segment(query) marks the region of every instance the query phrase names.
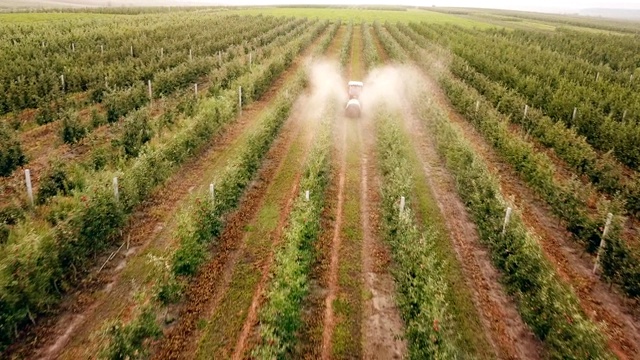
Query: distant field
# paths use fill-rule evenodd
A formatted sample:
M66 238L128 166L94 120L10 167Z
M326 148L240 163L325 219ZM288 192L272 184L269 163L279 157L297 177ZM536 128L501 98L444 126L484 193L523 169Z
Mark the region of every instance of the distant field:
M0 14L0 21L4 23L36 22L47 22L64 20L77 19L106 18L111 18L116 17L119 15L91 13L8 13L6 14Z
M259 14L281 16L310 17L317 17L321 19L340 19L344 21L353 21L357 23L362 21L371 22L375 21L392 23L401 22L424 21L441 24L446 23L455 24L466 27L488 28L495 26L485 22L469 19L454 15L424 10L409 10L403 11L354 9L330 8L277 8L255 8L229 11L234 13L255 15Z
M391 10L369 10L352 8L348 9L338 8L305 8L258 7L233 10L220 11L225 14L262 15L297 17L303 17L336 20L351 21L356 23L377 21L394 23L399 22L407 23L424 21L437 24L454 24L469 28L485 29L498 26L481 20L467 18L456 15L424 10L395 11ZM96 17L115 16L90 12L85 13L75 12L67 13L20 13L0 14L0 19L4 22L35 22Z

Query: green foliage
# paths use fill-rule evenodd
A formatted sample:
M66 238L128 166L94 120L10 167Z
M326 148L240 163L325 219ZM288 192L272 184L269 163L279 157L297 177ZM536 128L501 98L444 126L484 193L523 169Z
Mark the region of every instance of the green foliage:
M61 195L65 196L70 195L72 190L76 187L76 183L71 179L65 166L60 162L56 160L46 174L42 177L36 198L36 204L43 204L50 198L57 195Z
M351 46L353 35L353 22L349 22L346 29L340 51L340 63L343 68L347 66L351 55Z
M502 115L488 103L476 91L445 73L441 79L443 87L455 107L470 120L496 149L514 168L531 187L535 191L550 205L555 214L567 222L567 229L579 240L583 243L587 251L594 252L601 242L601 229L604 225L605 215L600 213L598 218L593 218L588 214L585 187L575 180L561 181L554 178L554 167L550 159L542 153L535 151L534 147L519 137L514 137L508 128L508 119ZM613 245L605 247L605 255L602 259L603 276L618 283L629 297L636 298L640 296L640 257L632 251L621 238L618 223L620 219L616 218L613 229L608 235L607 242ZM537 121L537 125L526 125L535 128L539 136L545 136L556 144L562 141L562 137L573 145L563 145L565 156L578 158L579 166L589 167L589 152L585 151L582 156L571 153L585 148L584 144L561 128L555 128L547 132L539 128L550 123L533 110L532 115ZM609 163L605 158L591 162L598 164L592 171L597 172L599 168L606 168ZM515 98L508 95L500 97L499 106L508 106ZM614 213L620 213L615 204L604 203L600 207ZM631 184L628 191L629 197L634 199L638 190L637 185ZM480 105L477 112L474 105L480 98ZM429 64L421 61L421 65L428 69ZM405 33L412 34L405 27ZM415 32L412 37L416 39Z
M91 154L91 165L93 169L97 171L102 169L106 166L109 161L109 154L108 150L103 147L102 147L95 149Z
M44 125L52 122L57 120L58 118L57 112L51 109L50 105L46 104L46 105L42 107L37 111L35 116L35 120L38 125Z
M637 120L640 115L640 85L630 77L635 74L635 67L626 71L613 71L608 64L592 64L581 58L583 50L578 54L551 50L549 45L565 49L575 46L576 40L599 36L585 33L577 36L569 32L562 32L552 39L547 38L537 39L533 35L529 44L518 37L529 38L520 32L495 31L486 33L454 27L441 27L424 24L410 24L412 29L427 38L446 46L476 69L494 81L499 82L527 99L527 103L540 109L555 121L562 121L570 126L596 149L605 152L611 151L619 161L636 170L640 169L640 129L637 125ZM632 58L633 54L623 46L611 48L611 43L625 43L635 47L628 36L617 35L610 36L611 40L597 43L586 40L590 45L590 50L584 50L585 54L593 50L608 55L612 53L611 58ZM573 115L574 107L578 111Z
M176 303L180 300L183 293L183 285L174 277L172 277L167 279L159 285L159 288L157 289L155 299L164 305Z
M128 157L137 157L143 145L152 139L153 133L149 119L149 115L147 111L142 110L134 113L125 119L124 124L124 131L120 139L120 143L125 155Z
M551 207L556 214L567 222L567 228L579 240L583 242L587 251L594 253L601 241L601 229L604 225L604 215L594 219L588 214L585 196L580 194L585 188L577 183L564 183L555 179L553 175L553 165L547 157L535 151L532 146L524 142L520 138L512 136L506 127L505 122L500 120L497 112L488 105L482 107L477 113L473 110L470 101L479 97L475 94L464 93L470 90L454 80L446 79L442 83L453 104L470 119L524 179ZM602 265L605 276L621 284L628 296L635 297L640 296L640 283L636 282L640 276L640 259L629 250L620 236L620 230L615 228L608 234L608 241L617 244L606 249L606 251L615 251L617 256L607 256ZM621 257L620 261L610 262Z
M23 152L19 141L16 136L14 131L10 129L4 124L0 124L0 176L8 176L18 167L24 165L26 162L26 158Z
M9 238L9 233L10 231L8 226L4 223L1 223L0 221L0 245L6 244Z
M91 128L95 128L94 129L106 124L107 122L106 116L98 112L97 109L92 109L91 116Z
M579 174L588 176L591 182L600 190L612 196L622 194L627 200L625 204L628 211L632 214L640 214L640 191L637 186L640 182L640 177L634 175L627 181L624 167L615 160L611 153L599 154L587 143L585 139L577 134L574 129L567 128L562 122L555 122L536 108L529 108L526 117L522 115L527 101L517 93L491 81L485 76L477 72L467 64L459 59L455 59L452 68L454 74L467 82L495 106L513 122L519 125L542 144L549 147Z
M24 220L25 216L23 209L13 204L10 204L1 209L0 210L0 222L9 225L13 225L17 224L20 220Z
M380 60L377 49L374 43L373 37L372 37L369 24L362 22L361 26L363 45L363 49L364 61L367 69L372 69L380 63Z
M70 112L66 112L62 117L62 123L60 133L60 135L63 141L68 144L74 144L78 142L87 135L87 129L85 125L81 123L77 115Z
M415 223L409 200L402 214L399 210L399 197L412 193L413 181L407 160L406 150L394 120L390 115L385 113L376 117L378 159L383 179L382 186L382 220L384 238L391 245L393 258L397 266L393 273L397 284L397 302L405 323L405 335L408 342L409 358L447 359L461 356L455 345L456 337L451 326L451 318L445 298L446 284L442 277L443 265L437 257L434 247L435 242L443 240L439 234L428 226L422 234Z
M149 102L146 85L142 84L137 84L123 91L113 91L105 96L104 103L107 110L107 122L112 123L116 122L121 118L125 116L130 112L138 109Z
M112 360L140 359L147 358L148 352L143 345L146 339L151 338L158 338L162 333L161 329L156 323L155 318L155 314L152 307L148 305L142 311L131 323L125 325L121 322L117 321L109 325L103 334L108 340L108 344L100 353L101 358Z

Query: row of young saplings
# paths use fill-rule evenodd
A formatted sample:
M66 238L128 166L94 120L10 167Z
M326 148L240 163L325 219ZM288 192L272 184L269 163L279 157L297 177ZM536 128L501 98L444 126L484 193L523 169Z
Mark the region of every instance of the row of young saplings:
M164 128L174 128L176 123L175 112L171 104L172 100L166 101L163 97L160 101L160 107L169 108L159 117L152 118L148 110L142 109L129 114L120 125L109 127L110 136L88 140L91 144L88 168L99 170L107 165L119 162L121 157L128 158L137 157L144 144L152 138L154 134L162 135ZM208 90L208 95L216 95L232 81L250 71L252 67L245 65L241 59L235 58L210 72L208 81L215 83ZM86 136L87 128L100 126L105 123L104 116L94 113L90 125L82 124L77 117L64 118L61 130L63 137L74 137L74 142ZM297 37L302 29L279 35L282 29L277 28L267 34L270 39L275 38L277 40L262 48L257 49L261 57L256 59L256 65L270 59L263 57L271 54ZM191 97L187 91L179 99L177 109L188 116L192 115L195 110L198 88L197 82L194 87L195 97ZM71 192L74 182L65 181L67 185L62 186L65 193ZM64 172L64 169L58 169L54 168L44 172L48 174ZM252 86L244 93L247 99L251 97ZM45 202L46 198L38 196L37 203L41 204ZM151 106L151 87L149 87L150 92L147 105ZM107 143L109 138L117 138L111 142L111 146ZM48 197L56 193L46 192ZM15 157L19 151L19 145L13 145L18 147Z
M191 49L189 58L198 60L202 58L193 57L195 49L200 54L218 54L231 44L240 43L257 37L280 24L292 22L302 23L306 20L290 20L282 22L270 17L263 17L257 22L248 18L233 22L233 17L218 17L218 23L228 31L223 32L197 31L193 34L186 34L177 38L178 46L174 46L177 41L167 42L168 38L174 39L176 33L185 32L179 30L171 31L171 36L145 38L146 42L163 42L147 49L141 56L120 58L111 58L104 54L104 46L95 54L91 52L85 55L91 58L83 60L57 54L50 54L44 57L35 55L27 55L25 60L14 64L17 69L0 67L0 76L6 77L6 97L0 100L0 107L8 111L15 111L24 108L42 106L63 95L60 91L92 91L92 98L97 98L105 91L104 76L109 75L111 87L125 87L133 85L137 81L145 80L160 72L167 71L185 62L185 53ZM23 67L25 63L31 65L31 69L38 72L32 75L24 75ZM9 76L12 71L21 74L16 81ZM118 36L111 32L103 37L103 41L108 41L111 37ZM64 66L49 63L57 61L70 62ZM165 56L164 46L160 45L165 45L168 49L177 48ZM135 46L126 46L127 51L133 53ZM19 54L14 54L12 60L21 58ZM123 46L114 43L114 47ZM172 29L177 27L172 23ZM144 25L137 26L144 29Z
M615 358L607 346L605 338L596 324L589 320L580 307L580 303L572 288L560 279L553 267L545 257L541 248L535 237L525 226L518 212L507 211L511 206L503 198L496 178L489 170L484 160L477 155L460 130L450 123L444 111L435 103L415 100L414 103L426 128L434 135L438 152L443 157L446 166L456 178L456 187L472 218L478 227L482 243L490 249L494 265L503 273L503 282L508 293L514 297L522 319L527 323L539 339L543 341L550 356L560 358ZM423 70L428 72L434 69L434 63L417 47L409 54ZM446 90L446 82L456 81L444 70L440 75L441 82ZM428 92L423 91L417 99L429 98ZM383 46L409 49L396 43ZM495 130L499 125L492 122ZM508 213L508 224L504 218ZM388 37L387 41L396 40Z
M222 90L218 96L204 99L190 121L165 143L144 152L123 171L119 185L119 201L115 200L112 186L113 172L107 171L96 175L94 180L81 194L75 193L73 199L73 209L65 220L52 228L38 229L35 222L21 225L16 236L23 235L3 247L0 270L0 286L5 296L0 298L1 344L8 344L17 335L17 330L58 303L62 294L73 287L80 275L88 269L92 254L100 253L112 245L117 238L116 234L125 224L134 207L150 195L153 190L175 172L183 162L192 156L225 126L233 120L239 112L236 89L241 84L253 90L244 92L247 100L254 100L264 93L271 82L289 66L295 56L327 27L327 22L315 24L309 32L293 41L289 46L280 50L269 63L254 67L251 72L233 82L230 90Z
M178 249L161 259L152 259L160 265L149 285L152 291L136 308L137 316L126 325L116 318L105 329L105 341L102 354L105 358L116 359L148 351L148 339L161 337L162 332L155 318L170 304L184 299L184 291L189 281L209 258L209 249L216 246L217 238L226 226L225 219L238 205L244 192L248 189L268 150L288 116L295 100L306 84L306 71L302 69L281 88L275 101L257 120L261 125L244 143L236 157L231 160L215 182L195 195L183 209L179 218L183 219L174 234L180 243ZM278 326L285 318L295 322L299 312L295 313L294 308L281 302L286 299L300 301L299 295L307 289L300 281L291 281L295 276L305 277L304 270L309 268L308 248L319 231L320 214L324 201L324 189L328 180L329 155L331 142L330 131L333 118L327 115L306 162L304 173L300 181L300 192L295 201L283 236L285 245L276 253L272 280L267 291L265 303L259 316L262 341L252 354L258 358L271 358L289 345L295 330L287 326ZM328 31L315 50L316 55L325 51L341 23L336 23ZM287 280L276 280L282 277Z
M274 28L267 23L248 31L242 32L236 36L225 38L216 46L224 51L218 50L216 54L198 58L194 61L182 62L158 71L147 69L142 73L134 76L123 74L118 75L118 79L129 79L129 83L123 85L109 84L108 77L92 89L89 94L89 100L94 103L103 103L107 113L107 121L112 122L150 101L152 99L167 96L175 91L192 85L199 77L208 73L213 69L221 67L225 63L240 57L248 61L241 61L239 65L251 62L252 53L256 51L256 58L265 56L263 52L266 45L294 30L299 30L312 23L296 20L291 20ZM35 123L44 124L57 120L65 110L69 110L68 104L57 99L50 104L46 104L35 114ZM148 91L150 81L154 82L155 92ZM64 75L60 75L63 86L64 84ZM18 127L26 124L17 123Z
M488 38L480 32L468 32L458 28L453 28L445 34L430 26L423 24L410 24L412 28L420 34L451 48L454 53L463 58L478 70L493 80L502 82L527 98L529 103L541 109L554 120L569 124L595 148L603 152L610 152L621 162L637 172L640 168L640 155L637 144L640 134L636 118L640 113L640 109L636 91L628 86L602 81L579 83L575 80L586 76L591 77L589 69L581 69L581 66L593 66L586 62L573 60L567 56L556 58L558 53L532 48L523 48L519 44L506 40L492 37ZM538 64L558 64L551 67ZM570 78L565 72L575 72ZM446 45L442 36L447 36Z
M557 155L579 174L586 176L597 189L612 197L618 197L623 201L627 215L636 216L640 213L640 178L637 173L625 174L624 166L615 160L610 153L599 153L581 136L576 133L575 129L569 128L562 122L555 122L540 110L528 105L525 98L501 85L494 82L468 65L465 61L455 57L451 69L454 74L472 86L496 107L503 114L509 116L510 121L521 126L523 130L547 147L552 148ZM578 108L574 108L572 118L576 116Z
M62 118L62 122L59 132L63 142L74 144L80 141L87 136L90 132L106 123L113 123L145 104L149 105L153 97L163 97L183 88L203 74L211 71L211 67L216 69L208 75L215 84L209 88L209 94L214 95L230 81L239 76L250 69L251 65L247 66L242 60L235 55L239 48L235 46L225 52L226 63L214 64L205 62L196 66L195 70L191 68L191 64L184 64L168 72L165 76L161 74L156 77L161 81L160 88L160 93L153 94L151 90L151 80L148 81L148 95L145 94L144 87L136 86L122 90L114 90L103 99L106 110L106 115L94 108L89 122L80 119L79 112L75 115L70 109L64 110L64 106L60 107L59 111L52 111L48 108L42 110L47 121L52 121L56 118ZM310 24L291 21L269 31L247 45L256 49L256 62L267 56L281 45L295 37ZM15 169L28 163L28 159L23 152L17 135L6 126L1 126L0 131L0 136L3 140L0 150L0 176L9 176ZM141 142L145 143L144 139L137 139L129 146L130 141L124 138L122 144L126 156L136 155ZM128 124L133 132L144 132L145 120L139 126L140 118L146 116L138 114L136 124ZM163 118L163 122L172 123L171 111ZM197 82L194 87L197 96L198 88ZM38 122L40 114L35 118ZM185 104L187 108L193 105ZM102 156L97 156L100 161ZM245 49L243 44L240 48ZM252 57L249 62L253 63Z
M531 187L537 193L549 204L556 215L567 222L567 228L588 252L602 251L602 274L605 279L619 284L628 297L636 298L640 295L640 259L622 237L622 228L623 218L615 215L607 233L607 246L605 246L602 230L609 222L607 212L615 214L624 214L623 206L614 202L598 200L598 214L592 214L588 207L586 197L595 191L585 187L575 179L557 180L554 176L554 165L546 155L537 151L527 140L520 137L513 137L507 125L509 120L495 109L479 94L468 86L445 73L441 78L442 85L453 104L463 114L478 128ZM414 39L425 40L406 26L401 32L394 33L406 45ZM409 35L402 40L402 32Z
M265 23L246 31L242 31L234 36L222 38L216 41L217 51L213 54L196 58L192 61L181 61L163 68L145 67L135 72L118 68L114 70L96 70L95 74L104 74L104 80L97 81L94 85L87 88L88 94L85 102L92 103L104 103L106 109L109 122L115 121L118 117L126 114L127 109L115 111L129 103L129 107L138 107L148 100L145 89L149 80L153 80L156 84L155 98L171 94L174 91L190 85L199 77L220 66L225 62L244 56L264 46L280 35L284 35L295 27L304 26L304 21L290 20L274 28L272 23ZM69 105L63 93L48 92L50 99L36 112L34 122L40 125L57 120L65 110L70 110ZM63 73L60 77L60 90L64 92L67 77ZM22 121L18 121L13 124L27 129L29 124Z
M44 171L35 199L30 183L30 173L25 170L27 196L23 205L19 207L14 204L3 207L0 214L0 244L8 241L11 230L15 224L24 220L26 211L30 205L39 205L33 216L47 220L52 226L64 220L71 204L68 200L56 196L68 196L75 192L81 191L84 187L89 173L102 170L109 165L122 164L121 158L127 159L137 157L147 142L152 139L154 132L158 134L157 143L162 141L162 132L165 127L172 128L177 128L189 121L188 117L192 116L196 110L197 103L195 98L185 95L185 99L178 104L178 111L187 117L175 120L176 113L172 110L165 111L162 116L152 120L146 110L140 110L127 117L121 127L110 129L121 133L121 135L111 134L119 137L119 141L111 140L111 146L101 147L94 143L90 152L88 163L82 162L70 165L55 162L49 169ZM229 63L212 73L213 81L227 83L235 77L243 76L243 72L234 71L234 63ZM249 88L245 93L246 100L250 101L256 87L244 81L240 81ZM242 107L242 84L239 88L239 106ZM288 39L295 39L298 34L289 34ZM220 85L216 84L217 91L208 93L220 93ZM163 135L165 140L170 138L171 132ZM283 41L278 41L271 46L279 46ZM18 189L16 193L23 193L24 189ZM250 67L246 67L244 72L250 71Z

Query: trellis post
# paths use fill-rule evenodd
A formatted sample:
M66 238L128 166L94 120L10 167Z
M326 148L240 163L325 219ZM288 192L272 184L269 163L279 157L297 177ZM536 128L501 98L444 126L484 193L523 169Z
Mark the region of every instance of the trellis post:
M605 237L607 236L612 220L613 215L611 214L613 213L608 213L600 244L598 250L595 262L593 269L593 274L595 274L599 265L601 255L606 245Z

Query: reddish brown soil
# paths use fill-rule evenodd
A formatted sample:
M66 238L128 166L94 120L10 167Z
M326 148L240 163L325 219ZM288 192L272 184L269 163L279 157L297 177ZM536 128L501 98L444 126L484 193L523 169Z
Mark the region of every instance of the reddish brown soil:
M232 359L239 360L248 357L251 346L249 346L249 337L255 338L252 334L257 336L257 327L258 323L257 319L258 311L264 300L264 291L269 279L270 272L274 260L275 252L280 243L282 235L286 226L286 222L299 188L300 173L298 173L286 201L280 204L281 211L276 230L269 236L272 240L271 251L267 259L259 259L262 264L260 267L262 275L259 283L254 292L249 310L241 331L232 353ZM231 353L231 349L227 349L226 353Z
M491 147L473 127L454 111L442 92L437 89L434 81L430 80L431 88L437 102L448 110L449 119L461 128L477 153L483 157L500 182L502 192L522 214L523 219L528 228L536 234L545 254L562 279L572 285L577 294L584 311L590 319L603 325L601 329L609 338L608 344L618 357L628 359L636 358L640 347L640 316L637 306L613 289L611 289L596 276L591 274L593 263L592 257L585 254L579 245L573 241L560 220L554 216L548 206L532 192L509 165L503 162Z

